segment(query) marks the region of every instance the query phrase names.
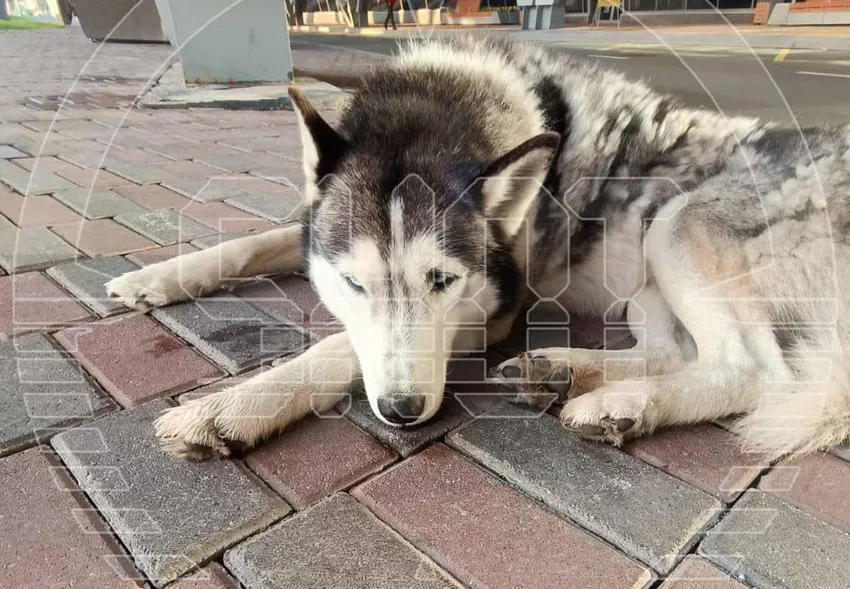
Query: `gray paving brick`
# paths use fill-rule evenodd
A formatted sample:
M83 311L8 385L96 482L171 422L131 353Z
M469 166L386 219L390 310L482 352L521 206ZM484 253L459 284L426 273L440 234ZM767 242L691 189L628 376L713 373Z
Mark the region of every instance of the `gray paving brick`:
M307 343L307 338L301 331L278 321L268 314L253 307L242 299L227 293L218 293L212 296L176 305L155 309L152 313L155 318L230 373L236 374L256 367L264 360L282 357L302 349Z
M446 385L447 393L437 414L425 423L414 427L400 428L389 426L378 419L374 414L363 391L362 381L356 381L352 386L352 395L340 402L336 410L345 415L352 421L404 457L409 456L433 442L440 439L446 434L474 417L503 403L505 396L499 393L494 386L483 382L486 375L487 365L480 363L482 359L465 358L461 360L455 360L449 367L448 372L450 381Z
M15 225L4 216L0 214L0 229L11 229L15 227Z
M59 351L45 335L31 334L9 341L0 341L0 439L0 456L17 451L58 428L81 422L116 407L114 403L91 385L81 372L77 363Z
M449 434L448 440L451 445L468 454L529 494L662 573L667 574L697 539L698 534L718 517L722 504L716 499L635 458L607 445L582 441L571 435L549 414L520 416L515 409L499 408Z
M404 457L411 455L434 441L440 439L448 432L457 427L472 417L454 398L446 397L438 413L427 422L419 426L408 428L394 428L383 423L374 415L364 394L358 391L349 399L345 399L337 405L337 410L346 415L350 420Z
M86 492L132 555L137 565L159 586L179 577L219 552L276 521L291 511L289 506L231 460L194 463L165 454L153 433L152 421L171 404L163 399L95 421L85 427L65 432L53 438L52 444L82 489Z
M74 259L81 256L77 250L46 228L42 227L31 227L18 230L14 228L0 229L0 265L8 272L19 272L43 268Z
M723 520L709 532L699 548L699 553L747 584L762 589L845 589L848 585L848 561L850 557L850 536L762 491L749 490Z
M224 563L243 585L252 589L289 588L310 589L459 589L460 585L447 574L406 543L394 532L348 495L337 494L226 552Z
M104 286L105 282L124 273L136 270L139 266L119 256L76 261L52 267L46 272L54 279L78 299L101 317L106 317L128 311L129 309L106 294Z
M75 185L50 172L35 172L30 180L31 172L7 160L0 159L0 182L8 185L23 195L41 194L73 188Z
M10 145L0 145L0 159L24 158L29 156L25 153L21 151Z
M504 403L506 395L494 386L483 382L486 376L487 365L481 363L481 358L466 358L452 362L448 367L449 380L446 384L446 395L438 413L426 422L415 427L401 428L389 426L375 416L363 391L363 381L357 381L352 385L351 396L341 401L336 408L352 421L404 457L420 450L476 416Z
M252 214L278 222L297 220L301 213L302 203L301 195L293 189L291 192L272 194L259 193L242 195L226 199L226 203Z
M54 197L75 211L89 219L98 219L109 218L121 215L136 215L144 213L146 209L108 189L98 189L90 190L86 188L79 188L70 190L55 192Z
M123 214L116 216L115 220L142 235L161 245L169 245L181 242L188 242L197 238L213 234L215 230L194 221L170 209L162 209L133 214Z

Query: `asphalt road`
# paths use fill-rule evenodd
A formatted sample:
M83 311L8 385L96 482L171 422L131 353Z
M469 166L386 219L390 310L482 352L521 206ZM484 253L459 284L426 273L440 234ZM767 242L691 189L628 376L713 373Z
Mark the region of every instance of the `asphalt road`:
M787 122L797 121L801 125L850 123L850 54L833 52L792 52L777 59L777 55L751 55L722 53L696 53L685 50L678 55L631 48L627 50L609 49L579 49L551 44L554 49L603 62L606 66L623 71L628 76L645 80L657 89L678 95L686 104L716 109L729 114L742 114ZM397 47L397 40L388 38L327 35L295 34L292 38L292 47L296 52L320 49L324 51L356 52L362 55L391 55ZM345 78L347 72L339 71L339 78L329 82L347 85L356 84L356 77Z

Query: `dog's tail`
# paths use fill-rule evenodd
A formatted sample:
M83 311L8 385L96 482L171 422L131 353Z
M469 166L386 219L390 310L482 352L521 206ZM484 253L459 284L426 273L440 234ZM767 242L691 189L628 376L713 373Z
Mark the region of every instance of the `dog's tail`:
M802 370L809 378L786 384L765 384L756 410L739 420L732 428L740 435L747 449L764 453L769 461L786 456L797 456L829 448L850 440L850 366L842 354L829 357L831 366L824 364L823 360L805 362L811 370Z

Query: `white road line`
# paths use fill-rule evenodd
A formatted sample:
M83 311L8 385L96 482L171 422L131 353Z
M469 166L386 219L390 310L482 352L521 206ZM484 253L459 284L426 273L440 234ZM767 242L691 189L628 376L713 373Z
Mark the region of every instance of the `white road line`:
M845 78L850 79L850 74L842 74L821 72L805 71L797 71L796 73L804 75L820 76L829 77Z
M625 60L629 59L629 57L623 56L619 56L599 54L588 54L589 57L593 57L597 58L606 59Z

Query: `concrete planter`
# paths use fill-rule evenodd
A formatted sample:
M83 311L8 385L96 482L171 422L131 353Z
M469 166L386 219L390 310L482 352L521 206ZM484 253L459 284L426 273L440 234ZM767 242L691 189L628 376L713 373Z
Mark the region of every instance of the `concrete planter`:
M154 0L70 0L70 4L79 21L85 35L93 41L118 41L163 42L168 40L164 32L159 14Z
M782 3L780 4L776 4L770 14L767 25L771 26L788 25L788 17L791 4L787 3Z
M415 13L409 11L396 10L394 16L396 24L400 24L405 23L410 24L415 23ZM372 11L368 12L367 22L371 25L378 25L382 26L386 18L387 12L385 11Z
M480 11L470 14L446 13L444 16L444 23L452 25L465 26L485 25L487 24L500 25L520 24L520 15L519 11L503 11L493 10L491 11Z
M171 42L178 50L186 82L192 84L243 83L252 82L287 82L292 80L292 60L289 42L287 16L284 3L279 0L243 0L235 4L230 0L159 0L158 4Z
M439 9L415 9L415 22L420 25L439 25L443 24L442 17L442 11Z
M161 20L162 28L169 42L176 48L175 35L171 18L171 12L168 6L168 0L155 0L157 10Z
M347 25L348 23L345 13L342 11L324 11L320 12L305 12L303 16L305 25Z

